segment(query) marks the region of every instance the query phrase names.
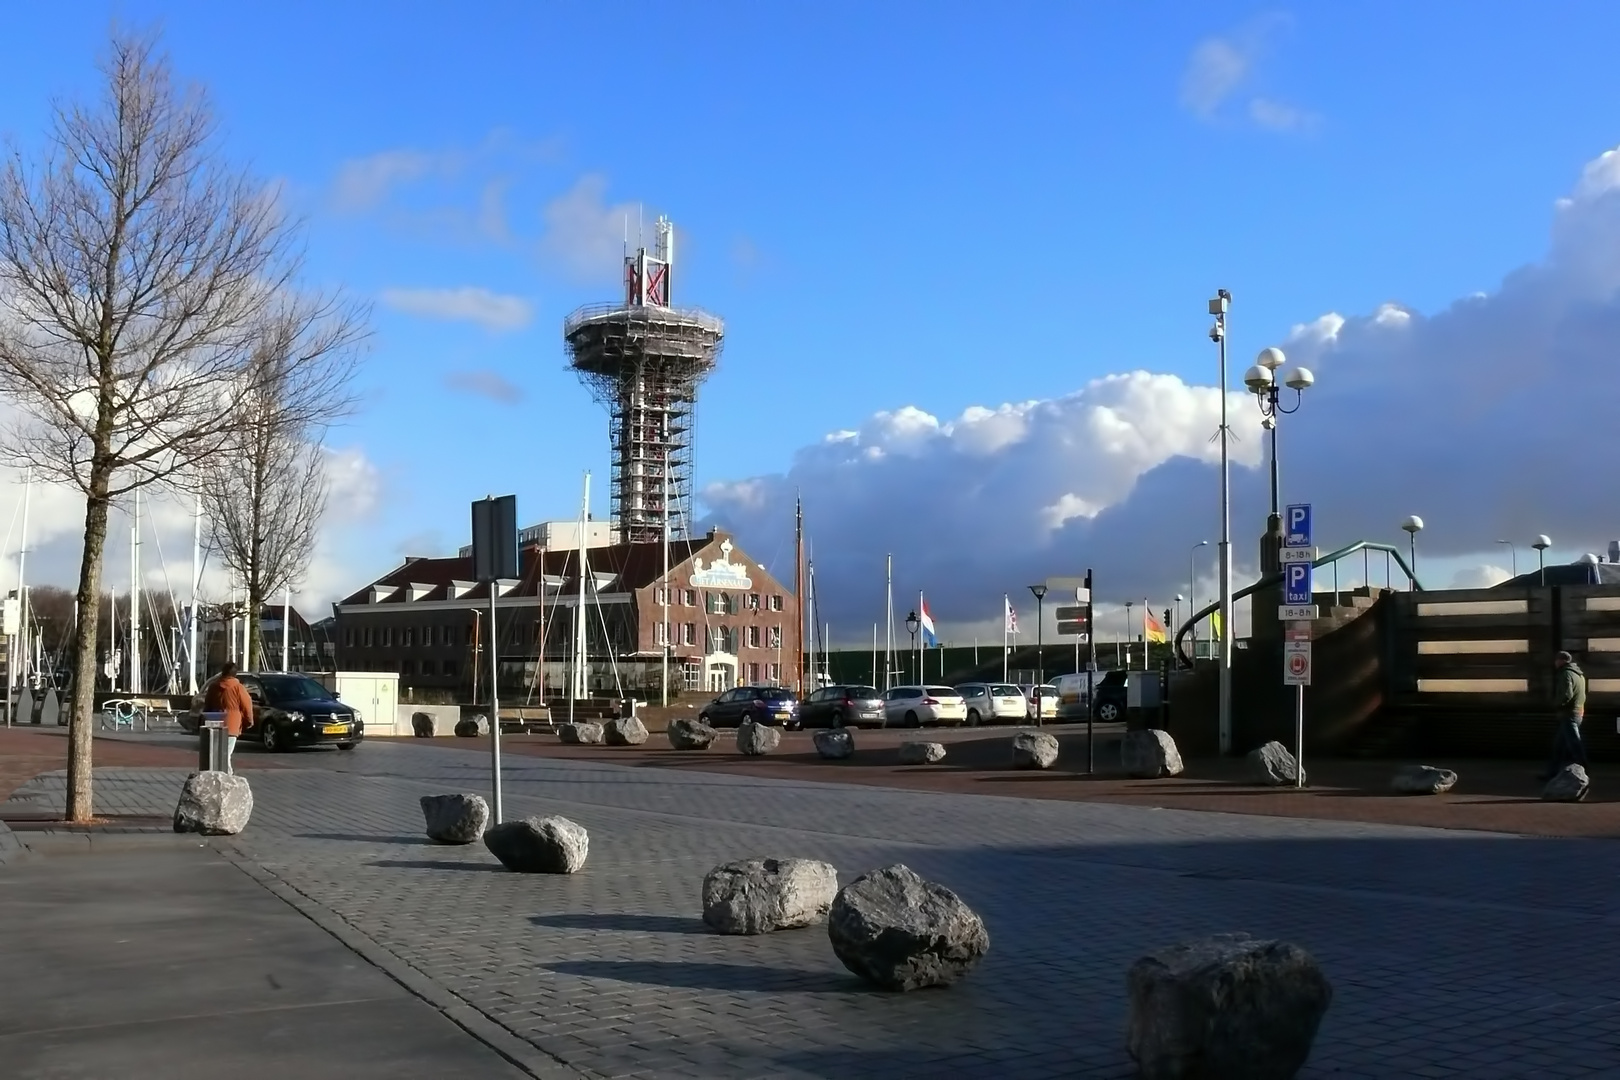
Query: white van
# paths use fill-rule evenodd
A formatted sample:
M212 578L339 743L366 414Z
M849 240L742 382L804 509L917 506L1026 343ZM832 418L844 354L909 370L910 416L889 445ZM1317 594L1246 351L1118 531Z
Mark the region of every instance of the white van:
M1088 673L1081 672L1060 676L1054 681L1058 692L1057 715L1058 720L1086 720L1089 710L1089 690ZM1089 678L1100 679L1100 674L1092 674Z

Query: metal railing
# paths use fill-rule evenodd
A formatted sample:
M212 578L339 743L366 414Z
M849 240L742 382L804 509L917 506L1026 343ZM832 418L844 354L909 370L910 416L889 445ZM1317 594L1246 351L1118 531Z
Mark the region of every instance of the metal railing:
M1402 569L1414 591L1423 591L1424 587L1418 579L1399 549L1392 545L1377 542L1359 541L1338 550L1319 557L1311 563L1314 568L1332 564L1335 570L1335 593L1337 593L1337 562L1359 552L1365 556L1380 551L1386 555L1386 583L1388 579L1387 563L1392 561ZM1191 667L1194 659L1188 655L1183 646L1184 639L1198 622L1219 611L1220 605L1218 600L1188 617L1178 630L1175 639L1175 651L1181 667ZM1253 583L1233 593L1233 602L1266 588L1283 582L1283 571L1279 570L1264 576ZM1222 626L1222 633L1231 633L1233 628ZM1364 568L1364 579L1371 578Z

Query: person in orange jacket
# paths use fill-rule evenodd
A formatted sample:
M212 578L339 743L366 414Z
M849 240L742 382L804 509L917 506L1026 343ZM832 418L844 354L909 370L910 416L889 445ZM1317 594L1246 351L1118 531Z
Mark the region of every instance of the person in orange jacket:
M254 725L253 702L246 689L236 677L238 669L236 664L228 662L222 665L218 678L209 686L205 697L203 712L223 713L227 734L227 748L223 771L231 772L231 759L236 743L242 732Z

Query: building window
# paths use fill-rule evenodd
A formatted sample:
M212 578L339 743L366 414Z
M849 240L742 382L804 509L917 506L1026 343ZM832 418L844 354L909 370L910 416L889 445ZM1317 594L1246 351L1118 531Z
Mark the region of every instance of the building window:
M758 685L760 677L760 666L757 662L748 664L748 679L751 685Z
M452 678L456 677L458 673L458 663L453 660L445 660L443 663L443 675Z
M425 647L431 647L434 643L434 634L435 628L431 626L422 627L422 637L421 644Z
M414 628L407 627L402 630L402 645L406 647L414 647Z
M757 611L761 609L761 594L749 594L747 598L747 606L749 610Z
M363 631L363 639L364 647L369 648L374 646L375 638L374 628L370 627L366 627Z
M778 663L771 663L768 668L770 682L774 685L781 685L781 665Z
M344 640L346 648L353 648L355 644L355 633L352 627L345 630Z
M783 597L780 595L772 595L770 599L770 610L775 611L779 611L783 610Z
M682 592L682 604L685 606L696 606L696 595L695 590L687 589Z
M751 625L747 627L747 643L750 648L759 648L761 639L760 632L760 627L756 625Z
M412 660L406 659L401 661L400 666L400 674L403 676L410 676L414 674L415 670L415 666Z
M667 605L669 601L669 591L667 587L661 586L655 590L655 595L654 602L660 606Z
M724 603L724 613L730 615L735 615L739 613L740 607L740 603L738 594L724 593L722 595Z
M661 621L655 624L654 631L654 643L659 646L664 646L668 644L667 637L667 625Z
M767 641L767 647L777 649L782 648L782 629L779 625L768 628Z
M696 624L689 622L682 625L681 634L681 644L688 646L692 646L696 644Z
M682 672L685 690L699 690L702 686L702 671L701 664L696 661L688 661L683 665Z

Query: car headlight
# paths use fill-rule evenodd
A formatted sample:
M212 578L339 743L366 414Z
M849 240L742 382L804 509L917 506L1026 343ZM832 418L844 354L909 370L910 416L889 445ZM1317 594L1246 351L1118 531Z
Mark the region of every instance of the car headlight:
M363 719L361 711L353 708L351 716L352 722L358 724L363 722Z
M305 721L305 715L299 711L288 711L285 715L290 722L299 723Z

